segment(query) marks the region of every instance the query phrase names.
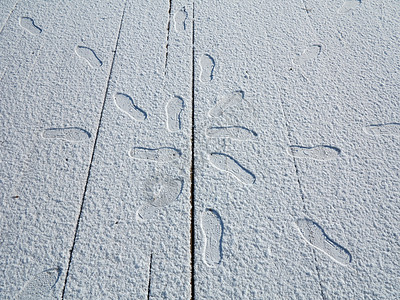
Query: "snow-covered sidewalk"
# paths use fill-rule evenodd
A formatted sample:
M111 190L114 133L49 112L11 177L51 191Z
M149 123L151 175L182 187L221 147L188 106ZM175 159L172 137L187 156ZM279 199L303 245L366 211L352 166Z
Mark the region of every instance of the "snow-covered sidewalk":
M0 7L0 299L400 299L400 180L400 112L398 90L400 83L400 5L399 1L317 0L292 1L186 0L132 1L124 0L90 1L2 0Z

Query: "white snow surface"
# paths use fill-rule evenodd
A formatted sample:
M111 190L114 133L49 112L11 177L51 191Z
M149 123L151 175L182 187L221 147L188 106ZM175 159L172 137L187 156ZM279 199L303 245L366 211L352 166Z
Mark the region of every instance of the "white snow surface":
M335 0L331 1L169 0L146 1L110 0L100 1L2 0L0 8L0 299L400 299L400 98L400 1Z

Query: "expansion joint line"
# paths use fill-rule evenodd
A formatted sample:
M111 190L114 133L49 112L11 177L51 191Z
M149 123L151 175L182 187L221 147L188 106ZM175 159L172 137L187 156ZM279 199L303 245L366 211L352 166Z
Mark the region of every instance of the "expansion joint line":
M318 266L318 262L316 258L316 253L314 249L313 250L313 255L315 262L315 266L318 277L320 290L320 293L323 300L326 300L326 297L323 291L320 270ZM310 15L311 9L307 8L306 0L303 0L304 9L306 13L306 16L313 33L314 37L313 37L316 42L317 40L317 34L316 30L312 24L311 17ZM297 178L298 183L302 199L303 199L303 207L304 211L306 211L305 202L305 198L303 190L301 186L300 180L300 176L296 160L297 159L293 157L294 165L296 170ZM289 135L288 123L286 121L287 130ZM283 103L281 102L282 106L282 110L284 111L283 107ZM286 117L285 115L285 118L287 121Z
M18 0L14 5L14 6L10 12L9 13L1 28L0 29L0 34L2 33L11 16L15 10L17 6L21 0Z
M280 101L280 105L282 113L285 123L285 127L288 140L290 144L293 144L293 140L290 133L288 119L284 108L284 104L282 98L281 99L282 91L278 88L279 89ZM298 185L301 198L302 198L303 204L303 208L306 209L305 204L305 197L302 186L300 180L299 168L298 167L297 162L295 157L293 157L293 163L295 170Z
M306 0L301 1L303 2L304 7L303 9L306 13L307 19L311 28L313 32L314 37L312 38L316 39L314 41L315 43L317 40L317 34L316 30L312 24L312 22L311 18L310 13L312 9L307 7Z
M293 163L295 170L298 185L301 198L302 198L304 211L306 211L305 201L305 197L301 183L299 170L296 159L297 158L293 157ZM282 112L285 122L285 126L288 139L289 143L293 143L290 133L288 119L285 111L283 102L281 96L280 97L280 104ZM313 250L313 255L315 263L315 268L317 273L322 300L326 300L326 296L324 295L322 286L320 270L319 271L318 263L316 257L316 253L314 249ZM279 94L282 95L282 91L279 91Z
M190 231L191 237L190 237L191 267L191 300L195 300L195 49L194 45L195 37L195 25L194 16L195 9L194 2L193 0L192 23L192 115L191 144L191 193L190 197L191 201L191 209L190 216L191 220Z
M172 4L172 0L169 0L169 8L168 15L167 30L166 47L165 45L166 50L165 55L164 74L164 75L166 74L166 70L168 61L169 51L168 53L169 43L170 28L171 18Z
M327 299L323 291L321 276L319 267L318 266L317 255L315 249L312 249L315 263L316 270L319 282L320 292L322 300L327 300Z
M149 270L149 274L148 287L147 300L151 299L150 298L151 290L151 280L152 264L152 254L153 256L152 252L150 256Z
M72 246L70 250L68 266L67 268L62 295L62 299L64 299L65 292L68 280L70 267L71 266L72 258L75 246L81 218L88 185L89 177L90 179L92 165L95 151L97 144L99 132L101 125L104 110L105 106L105 102L108 94L110 82L114 64L120 36L123 20L124 18L127 1L125 1L118 32L113 53L113 56L108 78L105 92L99 119L96 134L91 156L89 167L83 194L79 213L76 225L75 230Z

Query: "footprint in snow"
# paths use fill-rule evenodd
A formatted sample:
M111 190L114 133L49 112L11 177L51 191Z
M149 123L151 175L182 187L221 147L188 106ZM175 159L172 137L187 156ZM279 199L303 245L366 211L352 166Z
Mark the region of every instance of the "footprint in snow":
M129 157L139 160L150 161L158 163L167 163L177 159L181 156L181 151L177 149L171 147L149 148L139 147L135 147L129 151Z
M76 46L75 48L75 52L78 56L82 58L93 68L98 68L102 66L102 62L98 57L94 51L94 50L85 46Z
M223 229L223 225L222 220L218 212L212 209L208 209L204 211L201 217L201 228L203 233L204 239L203 260L206 265L210 267L217 267L220 263L222 259L222 245Z
M338 148L330 146L321 145L313 147L306 147L293 145L293 146L288 147L287 152L290 155L297 158L307 158L320 161L325 161L334 159L338 157L341 152Z
M318 224L313 221L309 219L299 219L295 222L301 235L307 243L326 254L332 259L340 264L345 266L349 264L352 259L351 255L348 250L347 250L329 238L324 231Z
M24 286L20 292L17 296L17 299L23 300L30 299L34 300L39 299L48 299L50 291L54 288L58 281L60 277L62 270L61 268L53 268L41 272L33 276L30 280L26 282Z
M33 35L37 35L41 33L42 31L42 29L35 25L35 23L33 19L28 17L20 17L19 19L19 23L21 27L31 34Z
M139 207L136 213L136 218L137 222L140 222L154 218L158 213L161 209L169 205L176 200L177 200L182 192L184 180L183 179L177 178L166 178L161 181L161 187L157 194L153 195L153 199Z
M75 127L68 127L66 128L51 128L47 129L42 132L42 137L46 139L59 139L71 142L82 142L90 138L91 137L90 133L85 130L81 128Z
M205 55L202 55L199 62L200 66L200 81L204 83L210 82L214 77L214 73L215 63L214 59L209 55L207 54L203 54Z
M388 123L384 124L380 124L370 125L363 128L363 129L366 134L374 136L385 135L400 136L400 123Z
M129 95L121 93L116 93L114 96L114 102L118 109L131 118L139 122L143 122L147 119L147 115L146 112L141 109L135 104L133 100Z

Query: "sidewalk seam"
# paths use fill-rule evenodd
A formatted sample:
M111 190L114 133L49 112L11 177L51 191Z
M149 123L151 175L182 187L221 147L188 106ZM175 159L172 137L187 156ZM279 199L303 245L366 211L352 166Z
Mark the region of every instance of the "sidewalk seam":
M123 12L121 18L119 29L114 49L113 53L113 57L108 78L101 111L100 115L97 129L90 162L88 170L88 173L85 185L83 194L79 213L76 225L75 230L72 247L71 246L69 260L64 282L62 293L62 299L64 299L65 292L68 280L69 273L70 267L72 261L72 257L75 246L81 218L87 190L89 178L90 178L92 165L97 143L100 128L104 111L106 99L107 98L111 77L116 55L119 40L126 7L127 1L125 1Z

